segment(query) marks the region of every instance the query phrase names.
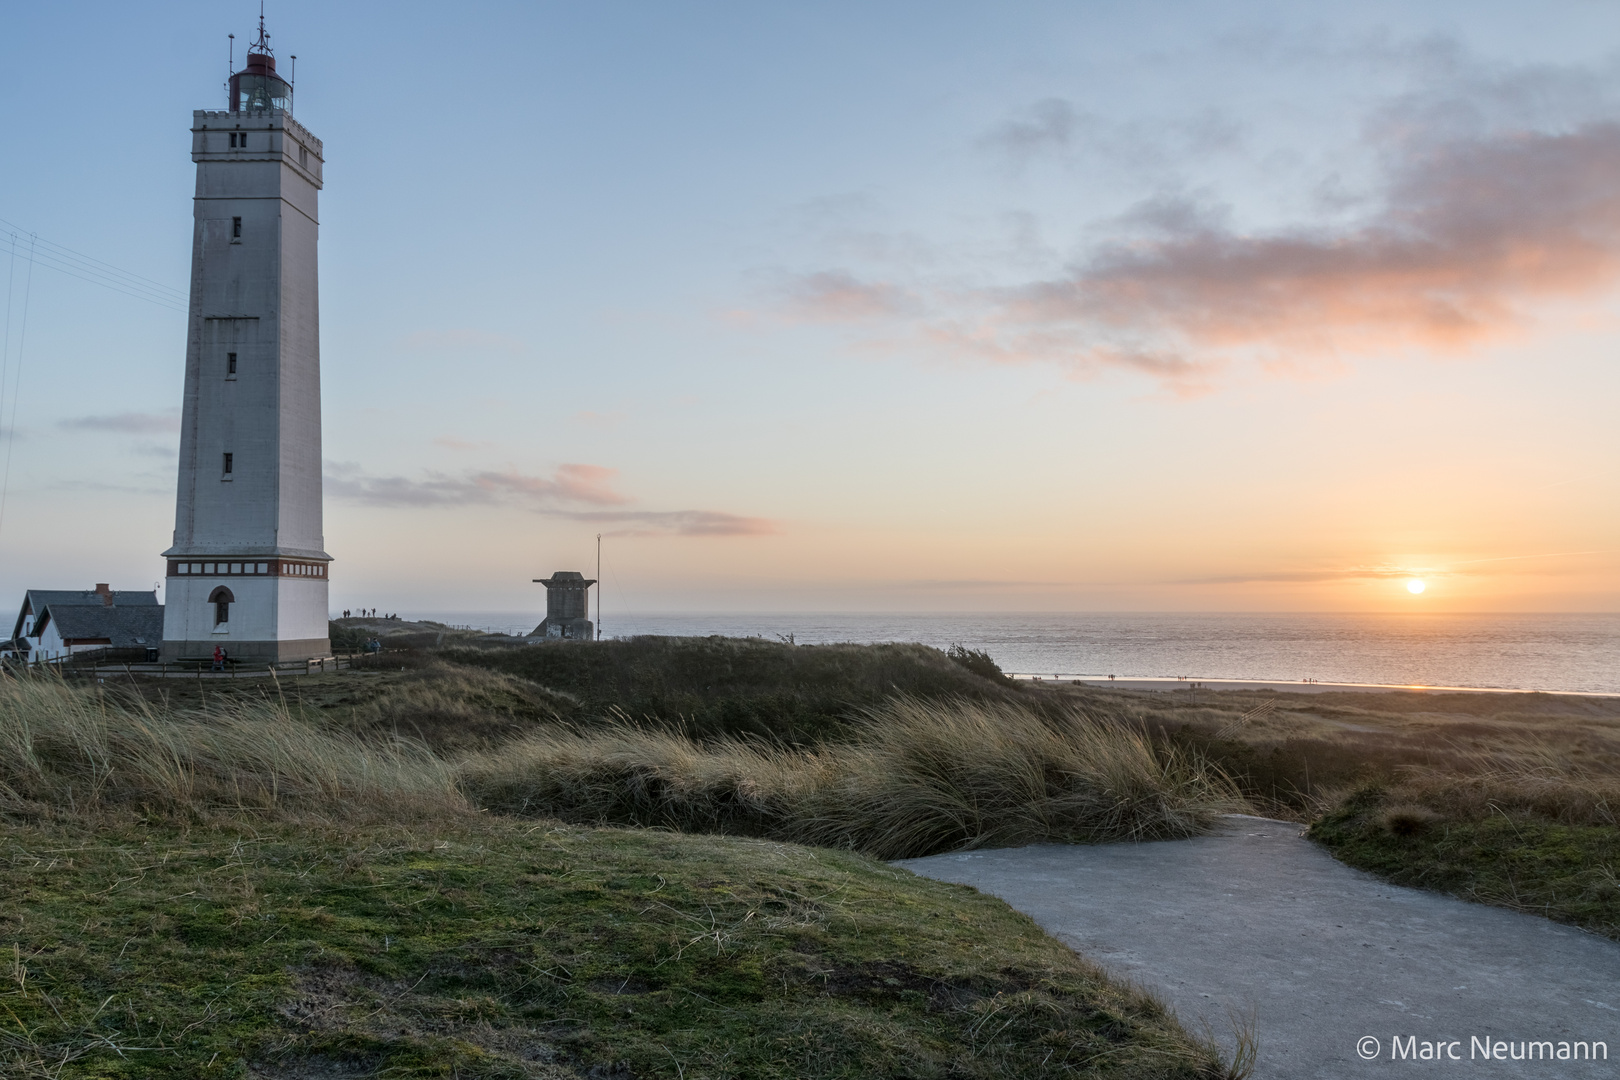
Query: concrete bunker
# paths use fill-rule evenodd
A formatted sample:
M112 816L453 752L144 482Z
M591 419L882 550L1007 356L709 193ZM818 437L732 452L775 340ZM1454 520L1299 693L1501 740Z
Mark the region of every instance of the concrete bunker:
M546 616L533 632L532 637L589 641L594 639L594 627L589 618L589 589L597 581L584 578L582 573L575 571L560 571L545 579L533 579L546 587Z

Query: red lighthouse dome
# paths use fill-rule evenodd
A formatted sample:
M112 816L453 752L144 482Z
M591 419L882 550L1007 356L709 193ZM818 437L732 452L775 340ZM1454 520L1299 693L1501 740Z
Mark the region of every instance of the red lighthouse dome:
M230 111L237 112L276 109L285 111L291 109L292 85L278 76L274 57L261 13L258 39L249 47L244 69L231 74L229 81Z

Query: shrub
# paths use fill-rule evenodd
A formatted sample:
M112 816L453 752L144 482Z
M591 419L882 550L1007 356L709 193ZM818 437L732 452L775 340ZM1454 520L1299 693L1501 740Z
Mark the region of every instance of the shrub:
M995 660L986 651L967 648L959 643L951 645L946 652L948 658L974 674L993 682L1010 684L1012 680L1005 674Z
M338 655L359 653L364 649L371 635L362 629L344 626L335 621L329 621L329 638L333 652Z

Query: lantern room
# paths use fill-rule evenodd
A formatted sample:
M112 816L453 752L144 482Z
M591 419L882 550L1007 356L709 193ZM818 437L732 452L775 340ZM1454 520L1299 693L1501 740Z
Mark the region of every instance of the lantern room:
M244 68L231 74L229 80L229 111L234 112L262 111L272 109L290 111L292 95L292 84L277 74L275 59L261 13L258 39L249 47Z

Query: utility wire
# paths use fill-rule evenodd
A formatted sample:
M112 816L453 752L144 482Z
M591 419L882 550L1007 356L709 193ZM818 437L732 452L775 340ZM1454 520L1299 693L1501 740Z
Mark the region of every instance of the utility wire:
M10 334L13 308L16 235L11 233L6 239L6 246L10 254L8 261L8 275L6 295L6 311L3 341L0 341L0 419L4 414L4 390L10 355Z
M126 271L100 260L28 233L30 237L30 256L37 264L75 278L130 296L183 312L189 310L189 295L157 281ZM0 237L0 244L14 256L22 254L19 237L27 231L0 217L0 226L14 231Z
M160 292L153 288L126 281L65 259L53 258L54 252L40 251L37 245L31 255L37 264L89 283L96 284L125 295L151 302L168 309L185 312L189 304L170 291ZM23 254L14 248L12 254Z
M25 287L25 296L19 337L16 370L11 393L11 417L9 428L5 433L7 443L5 452L4 473L0 480L0 531L3 531L5 507L9 489L9 477L16 430L16 420L26 338L33 266L33 246L31 242L29 267ZM0 362L0 418L3 418L5 401L4 388L5 365ZM9 330L11 298L11 275L8 275L8 295L7 344L9 347ZM13 236L13 249L17 245Z
M104 261L36 236L37 243L51 250L98 268L111 274L150 286L159 291L184 299L185 294L162 282L126 271ZM0 227L8 228L19 234L27 231L19 226L0 217Z

